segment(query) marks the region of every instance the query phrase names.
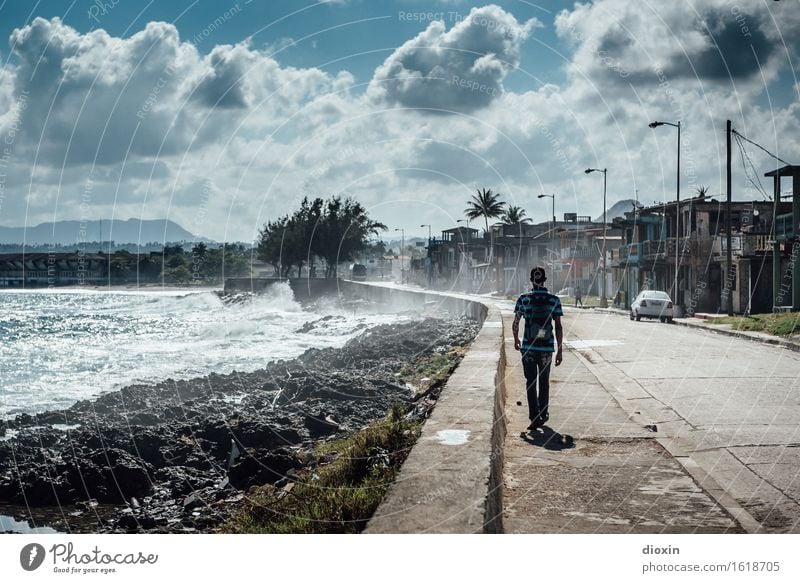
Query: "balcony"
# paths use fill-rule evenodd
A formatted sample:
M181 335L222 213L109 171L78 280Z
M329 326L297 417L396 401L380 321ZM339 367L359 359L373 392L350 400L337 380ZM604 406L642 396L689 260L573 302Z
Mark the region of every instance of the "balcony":
M589 247L580 247L578 248L567 248L561 250L561 257L565 259L586 258L590 258L595 257L599 254Z
M737 233L731 236L731 248L732 256L753 256L771 251L770 239L768 235L764 234ZM713 255L726 255L727 247L727 237L724 235L714 236L714 242L712 248Z
M676 255L676 247L681 246L677 251L677 254L685 257L692 255L694 245L692 240L687 237L677 238L671 237L664 240L649 240L641 243L641 256L643 260L655 261L661 259L666 259L675 258Z
M641 257L645 260L653 260L662 259L667 256L667 245L665 241L661 240L648 240L641 243Z

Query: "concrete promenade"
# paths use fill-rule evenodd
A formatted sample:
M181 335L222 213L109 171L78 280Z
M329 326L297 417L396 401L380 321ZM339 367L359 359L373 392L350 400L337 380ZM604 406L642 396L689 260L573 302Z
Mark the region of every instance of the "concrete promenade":
M800 533L800 372L800 354L792 350L696 327L664 324L654 321L634 322L618 314L593 310L569 310L565 317L565 342L569 351L563 368L556 369L550 426L561 432L577 431L587 425L581 420L575 430L571 410L583 408L573 400L602 391L611 398L635 425L651 433L651 439L668 452L701 491L694 498L714 501L744 532ZM640 476L638 489L647 489L648 464L644 462L640 468L620 466L620 471ZM581 377L571 372L570 358L576 359L591 376ZM506 486L510 490L516 479L506 454ZM520 425L509 418L507 450L513 447L512 437ZM598 412L596 420L608 420L612 412L608 409ZM669 498L677 482L663 482ZM604 427L590 423L591 433L603 433ZM697 521L696 526L704 529L710 525ZM506 386L511 388L513 380L506 378ZM613 440L620 436L612 431L609 437ZM508 404L518 400L509 394ZM504 507L511 507L507 496ZM581 441L577 435L576 450Z
M658 441L654 432L644 426L642 419L629 415L603 387L589 369L580 353L567 347L562 365L552 370L550 422L537 432L525 432L528 421L522 367L510 333L513 316L509 310L503 310L507 357L505 377L507 428L504 471L503 516L504 533L711 533L742 532L741 528L728 512L697 484L686 470ZM566 324L573 314L568 312L565 317Z
M656 533L800 533L800 351L690 326L670 325L652 321L634 322L612 311L566 309L564 363L552 372L550 419L546 427L533 434L527 432L527 410L519 352L514 351L511 329L513 302L484 296L428 291L401 285L345 282L337 290L347 298L365 298L398 309L432 313L440 309L477 318L484 326L451 379L396 480L365 532Z

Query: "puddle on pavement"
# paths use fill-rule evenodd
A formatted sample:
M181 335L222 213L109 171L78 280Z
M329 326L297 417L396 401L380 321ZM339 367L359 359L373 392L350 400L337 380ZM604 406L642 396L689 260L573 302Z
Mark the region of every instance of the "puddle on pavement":
M589 350L596 347L613 346L618 346L623 344L623 342L618 340L610 340L594 339L592 340L583 340L565 341L566 346L575 350Z
M442 430L437 432L436 439L441 443L445 445L462 445L467 443L470 430L458 430L450 429L448 430Z

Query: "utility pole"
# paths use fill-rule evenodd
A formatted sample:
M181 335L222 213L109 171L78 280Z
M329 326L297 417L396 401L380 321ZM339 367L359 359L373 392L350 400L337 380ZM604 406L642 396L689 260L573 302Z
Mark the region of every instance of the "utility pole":
M780 245L777 240L777 218L779 211L781 178L779 165L777 165L773 182L773 211L771 233L772 255L773 299L773 312L777 311L779 300L779 284L781 276L781 262Z
M727 196L726 203L725 221L726 225L726 262L725 295L727 312L728 316L733 316L733 305L731 292L732 264L732 234L731 217L732 195L731 172L731 120L727 120L726 125L726 144L727 148L726 155L726 192Z
M602 255L602 276L601 280L602 288L600 304L600 308L607 308L608 306L606 286L606 248L607 226L607 206L606 201L607 179L607 168L600 169L596 168L587 168L584 173L588 174L594 172L603 172L603 190L603 241L601 253Z

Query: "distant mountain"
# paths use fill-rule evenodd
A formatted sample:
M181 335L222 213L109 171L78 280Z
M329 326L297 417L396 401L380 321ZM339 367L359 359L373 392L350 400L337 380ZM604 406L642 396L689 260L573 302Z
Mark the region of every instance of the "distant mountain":
M636 202L634 199L625 199L617 202L611 207L607 209L606 214L607 220L610 224L615 217L623 217L624 213L632 211ZM594 222L602 223L603 219L603 215L601 213L596 219L595 217ZM640 208L641 204L639 204Z
M106 220L76 221L72 220L43 223L32 227L0 227L0 244L20 244L24 241L29 245L39 244L44 245L52 244L73 245L80 242L103 241L113 241L117 243L134 243L194 241L208 241L189 232L173 221L160 219L154 220L141 220L132 218L127 220Z

